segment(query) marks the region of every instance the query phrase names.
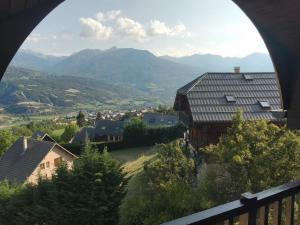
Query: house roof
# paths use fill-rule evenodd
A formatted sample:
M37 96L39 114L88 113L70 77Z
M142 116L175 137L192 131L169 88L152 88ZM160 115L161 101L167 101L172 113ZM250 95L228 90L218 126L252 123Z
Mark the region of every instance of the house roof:
M123 135L124 127L125 122L123 121L102 120L101 120L97 120L96 122L95 131L95 135L99 136L108 135L112 135L121 136Z
M60 147L64 151L71 155L76 159L77 157L56 143L47 141L41 141L33 139L27 139L27 147L24 151L24 137L21 137L7 150L0 160L0 180L6 179L11 182L16 183L21 183L25 182L27 178L31 175L46 155L56 146Z
M229 122L238 109L242 109L244 112L245 119L252 120L257 120L261 119L274 120L282 119L284 115L282 108L282 104L280 90L275 72L274 73L206 73L178 90L177 95L182 95L187 97L188 102L192 116L193 122ZM266 102L270 104L270 108L267 109L262 107L262 102ZM187 109L174 108L179 111L183 111Z
M37 131L32 135L32 139L41 140L45 141L56 142L50 135L42 131Z
M198 83L199 79L202 79L200 78L206 74L204 74L202 75L199 77L198 77L192 81L185 85L179 89L178 90L177 92L181 94L185 94L184 95L188 93L188 92L194 85Z
M178 123L178 119L177 115L171 115L160 113L145 113L143 117L143 121L147 124L151 126L173 126L177 124Z
M94 139L95 135L95 128L91 127L89 128L83 128L78 132L77 132L71 142L72 143L84 143L88 140L90 140Z

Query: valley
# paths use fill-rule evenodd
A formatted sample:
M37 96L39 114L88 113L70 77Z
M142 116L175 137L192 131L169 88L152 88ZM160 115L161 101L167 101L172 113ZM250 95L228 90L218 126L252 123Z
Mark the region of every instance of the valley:
M59 114L66 115L71 112L76 112L83 110L95 112L101 110L123 110L140 109L146 107L156 107L160 105L172 106L176 92L179 87L203 73L213 71L227 71L231 72L234 66L241 66L241 70L246 72L273 71L272 63L268 55L255 53L243 58L231 58L214 55L195 55L178 58L168 56L158 57L148 51L129 48L124 49L114 47L107 50L85 49L68 56L56 56L46 55L28 50L20 50L7 70L0 84L0 104L2 121L13 121L17 123L19 117L27 116L46 117Z

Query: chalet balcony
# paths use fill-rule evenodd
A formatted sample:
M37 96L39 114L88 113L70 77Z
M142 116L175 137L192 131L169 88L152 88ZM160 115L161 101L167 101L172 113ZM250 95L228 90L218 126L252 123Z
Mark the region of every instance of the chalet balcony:
M161 225L216 225L214 224L223 225L266 225L270 224L275 225L300 225L300 211L299 207L300 199L300 181L295 181L295 182L279 186L256 194L246 193L241 196L241 199L222 205L197 213L173 221L167 222Z

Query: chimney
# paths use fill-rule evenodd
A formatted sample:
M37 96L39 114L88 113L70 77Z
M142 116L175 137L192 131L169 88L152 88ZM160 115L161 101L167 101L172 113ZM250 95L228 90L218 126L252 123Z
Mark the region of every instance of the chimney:
M23 143L22 142L23 146L23 151L26 151L28 147L28 142L27 137L23 137L22 139Z
M239 74L240 72L240 67L238 66L236 67L234 67L234 73Z

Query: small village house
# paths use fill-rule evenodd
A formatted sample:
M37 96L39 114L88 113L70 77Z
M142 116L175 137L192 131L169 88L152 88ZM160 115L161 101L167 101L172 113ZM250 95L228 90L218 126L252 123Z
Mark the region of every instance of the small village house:
M97 120L96 123L95 127L83 128L77 133L71 141L71 143L85 143L86 141L101 142L119 142L123 140L124 127L125 123L124 121L105 120L101 119L102 120Z
M0 160L0 180L7 180L11 183L36 183L39 176L46 178L51 178L57 167L64 161L71 170L73 162L77 157L73 154L55 142L51 141L43 140L38 140L33 138L21 137L7 150ZM48 138L47 134L44 138Z
M95 133L95 139L96 141L115 142L122 141L123 139L124 125L124 121L103 120L98 120L97 122L96 120Z
M282 103L279 85L275 73L240 73L239 68L235 68L235 73L207 73L201 76L179 89L177 93L174 105L174 109L179 112L179 119L189 127L188 136L190 143L196 148L203 147L207 145L217 143L221 135L225 133L227 129L232 123L232 118L239 108L244 111L245 120L258 120L265 119L280 125L285 124L285 114L282 108Z
M73 143L82 144L86 143L90 141L95 141L95 128L93 127L84 127L79 130L71 140L70 143Z

